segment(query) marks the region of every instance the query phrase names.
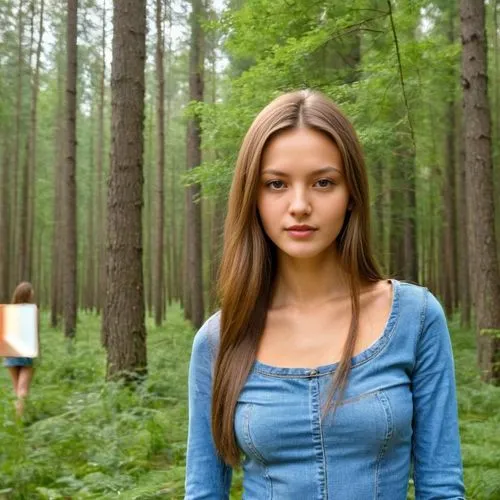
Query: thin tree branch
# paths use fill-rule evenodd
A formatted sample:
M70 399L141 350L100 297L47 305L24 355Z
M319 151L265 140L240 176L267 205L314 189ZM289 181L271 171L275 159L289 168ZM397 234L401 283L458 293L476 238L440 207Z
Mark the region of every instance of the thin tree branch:
M397 57L400 80L407 114L411 137L413 149L414 153L416 151L416 147L415 136L411 118L409 106L406 92L405 83L403 73L400 53L398 39L395 27L394 20L392 12L392 7L391 0L386 0L389 8L389 16L390 18L392 31L394 39Z

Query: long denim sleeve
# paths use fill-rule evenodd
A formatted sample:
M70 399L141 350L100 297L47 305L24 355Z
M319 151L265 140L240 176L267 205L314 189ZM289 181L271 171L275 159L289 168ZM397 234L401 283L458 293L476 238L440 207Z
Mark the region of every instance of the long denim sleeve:
M445 316L441 305L431 293L427 292L423 318L423 326L416 344L416 360L412 378L413 407L414 405L412 452L414 464L414 481L417 500L446 499L463 499L464 495L455 385L454 366L451 343Z
M232 476L232 469L225 464L218 455L213 442L211 430L211 411L212 365L214 354L210 341L211 324L216 321L215 314L203 325L194 338L190 363L188 387L189 397L189 414L185 487L185 500L219 500L228 499Z

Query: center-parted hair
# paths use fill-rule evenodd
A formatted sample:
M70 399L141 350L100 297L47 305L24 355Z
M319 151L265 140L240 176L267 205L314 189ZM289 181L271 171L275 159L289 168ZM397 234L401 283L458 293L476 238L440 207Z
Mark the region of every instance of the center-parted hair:
M283 95L275 99L260 112L250 127L240 148L229 196L227 217L225 222L223 251L219 273L218 290L221 308L220 341L214 368L212 403L212 432L215 445L222 459L230 466L239 466L240 456L234 432L234 419L237 400L256 358L259 341L263 331L270 302L276 269L276 247L266 235L257 211L257 195L259 186L263 151L270 140L284 130L300 127L309 128L325 134L335 143L341 154L345 178L352 208L348 211L342 228L336 240L336 247L343 267L348 276L351 295L352 315L349 332L339 365L332 378L332 387L324 411L334 410L343 393L348 377L357 335L359 319L359 294L362 283L378 281L383 278L376 263L370 244L369 191L363 153L353 126L334 103L322 93L306 90Z

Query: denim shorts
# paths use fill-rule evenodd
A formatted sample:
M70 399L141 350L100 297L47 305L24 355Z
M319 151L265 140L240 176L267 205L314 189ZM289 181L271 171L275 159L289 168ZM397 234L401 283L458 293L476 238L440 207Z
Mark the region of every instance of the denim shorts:
M4 366L7 367L29 367L33 366L33 358L25 357L8 357L4 358Z

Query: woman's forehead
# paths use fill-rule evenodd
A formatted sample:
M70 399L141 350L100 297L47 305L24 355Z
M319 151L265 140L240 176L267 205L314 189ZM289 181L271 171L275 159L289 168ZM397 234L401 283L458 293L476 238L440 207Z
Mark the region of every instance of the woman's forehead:
M343 169L341 154L334 141L325 134L311 129L299 128L285 131L273 138L264 149L261 162L261 174L270 173L274 175L291 175L297 173L316 173L321 170L332 169L342 173Z

